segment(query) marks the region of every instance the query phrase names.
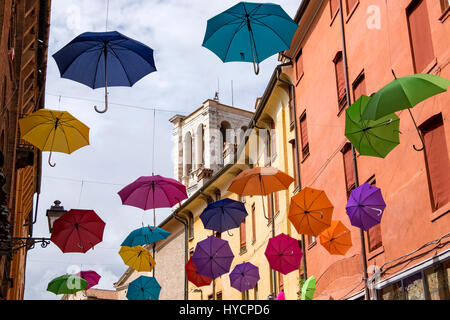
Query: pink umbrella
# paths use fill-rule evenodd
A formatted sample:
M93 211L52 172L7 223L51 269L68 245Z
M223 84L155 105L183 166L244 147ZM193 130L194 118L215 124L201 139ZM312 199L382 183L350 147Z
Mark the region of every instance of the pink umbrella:
M282 233L277 236L270 239L266 249L265 254L269 262L270 267L274 270L278 271L285 275L299 268L302 256L303 255L297 240Z
M277 296L275 300L285 300L285 296L284 291L280 291Z
M86 287L86 290L98 284L99 280L100 280L101 276L94 271L93 270L90 270L86 271L81 271L76 275L87 281L88 283Z
M128 185L118 192L123 204L140 208L144 210L159 208L169 208L187 198L186 187L176 180L158 175L154 175L150 176L142 176L132 183ZM154 223L155 221L155 215L154 217Z

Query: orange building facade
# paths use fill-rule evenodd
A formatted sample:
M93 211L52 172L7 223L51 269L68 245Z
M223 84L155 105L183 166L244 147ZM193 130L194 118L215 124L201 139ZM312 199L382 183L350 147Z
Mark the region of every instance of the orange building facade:
M343 256L329 254L320 244L319 238L305 237L306 277L315 276L317 283L314 299L449 299L450 263L449 237L450 225L450 91L430 98L411 109L425 141L425 150L418 152L412 146L420 147L421 141L407 110L396 112L400 119L400 144L383 159L356 154L356 172L355 176L352 148L345 136L345 109L363 94L370 95L394 79L392 69L398 77L419 73L428 73L450 79L450 6L448 0L398 0L394 1L364 0L303 0L295 18L299 26L289 50L284 53L283 62L293 63L282 70L289 75L294 94L290 102L295 105L296 125L298 137L298 158L302 188L307 187L324 190L334 206L333 220L339 220L351 230L353 247ZM380 188L387 206L380 224L365 232L363 251L360 229L351 225L345 209L350 191L366 181ZM367 292L364 280L368 277Z
M2 0L0 6L0 150L4 159L1 169L2 173L2 185L0 233L0 299L23 299L25 280L26 252L35 244L25 239L32 237L35 218L33 207L33 197L40 190L41 152L32 146L21 140L18 123L19 119L39 109L44 108L44 96L47 61L47 50L49 33L50 13L50 0ZM18 238L25 238L24 242Z

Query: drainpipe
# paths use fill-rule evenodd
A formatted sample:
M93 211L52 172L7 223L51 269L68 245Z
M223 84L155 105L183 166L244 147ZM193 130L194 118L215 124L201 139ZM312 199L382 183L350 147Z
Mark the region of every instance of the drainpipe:
M345 33L343 11L342 0L339 0L339 5L341 28L341 34L343 50L343 56L344 70L346 86L346 93L347 103L349 107L351 105L350 88L348 70L348 64L346 50L346 46ZM361 251L363 266L363 278L365 285L365 300L370 300L370 296L368 287L367 282L368 277L367 268L367 262L366 257L365 246L364 231L360 228ZM351 147L353 158L354 175L355 181L355 186L358 187L359 185L359 180L356 159L356 154L355 149L352 144Z
M174 218L178 221L184 225L185 241L185 265L187 264L188 260L188 221L184 218L178 216L176 210L173 215ZM184 300L188 300L188 282L186 273L185 272L184 287Z
M283 55L285 57L289 58L290 62L278 65L276 68L277 70L277 80L288 85L291 92L293 113L294 120L295 146L297 158L297 161L295 161L296 169L296 180L298 184L297 189L301 190L300 162L299 142L297 120L297 115L295 95L295 88L293 84L280 78L281 72L281 68L284 66L292 66L292 62L291 58ZM302 261L303 259L303 266L304 278L307 279L307 269L306 254L305 241L305 237L302 233L301 238L301 247L303 254Z

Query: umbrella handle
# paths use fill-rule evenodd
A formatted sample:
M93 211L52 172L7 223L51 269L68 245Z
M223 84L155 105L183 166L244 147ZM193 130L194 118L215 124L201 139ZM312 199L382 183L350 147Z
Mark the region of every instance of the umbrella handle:
M230 236L233 236L233 234L231 234L229 230L227 230L227 234Z
M108 91L107 74L107 45L105 41L104 48L104 56L105 74L105 106L104 110L99 110L98 111L97 106L94 106L95 111L98 113L105 113L108 109L108 94L107 89Z
M259 73L260 68L259 67L259 63L257 63L254 61L253 60L253 65L255 74L258 75Z
M50 162L52 154L52 152L51 150L48 158L48 163L51 167L55 167L56 165L56 163L53 163L53 164Z
M108 96L106 82L105 84L105 108L103 110L99 110L95 104L94 108L97 113L105 113L108 109Z
M383 210L377 208L369 207L370 209L375 210L379 212L378 215L379 217L383 212Z
M408 109L409 113L413 122L420 139L422 143L422 146L419 148L417 148L414 144L413 146L414 150L418 151L419 152L425 149L425 143L422 135L420 131L414 118L410 109L409 107Z
M149 224L148 227L150 230L151 231L153 231L157 229L157 227L155 226L152 228Z

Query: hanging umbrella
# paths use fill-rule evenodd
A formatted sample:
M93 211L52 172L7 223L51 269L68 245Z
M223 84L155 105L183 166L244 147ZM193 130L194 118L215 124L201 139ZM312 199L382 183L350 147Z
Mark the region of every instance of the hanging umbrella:
M295 270L298 270L303 255L297 240L282 233L277 236L270 239L266 248L265 253L266 258L269 262L270 268L279 272L285 275Z
M138 81L149 73L156 71L153 55L153 49L116 31L111 31L107 32L85 32L78 36L65 46L53 55L59 69L62 78L70 79L88 86L93 89L105 87L105 110L99 111L95 106L95 110L100 113L106 112L108 107L108 86L124 86L131 87Z
M202 45L212 51L224 62L236 61L253 62L255 74L259 74L259 63L276 53L281 52L290 48L291 42L298 26L279 5L268 3L258 3L240 2L227 10L208 20L206 31Z
M82 290L86 290L88 283L87 281L77 276L73 275L62 275L52 280L48 283L47 290L57 295L62 294L73 294L77 292Z
M301 299L304 300L313 300L314 293L316 288L316 279L314 276L310 276L304 283L301 290Z
M158 175L153 175L151 176L142 176L119 191L118 193L121 199L123 205L127 205L137 207L146 210L158 208L169 208L187 198L186 187L176 180ZM156 224L155 211L153 209L154 219L154 227Z
M276 300L285 300L285 294L283 290L281 291L280 291L275 299Z
M146 276L141 276L133 281L129 283L126 296L128 300L158 300L161 289L161 287L155 278Z
M89 128L70 114L69 112L46 109L41 109L23 118L19 119L19 126L22 139L32 144L42 151L50 151L48 162L51 167L56 166L50 162L52 151L70 154L76 150L84 146L89 145Z
M185 266L185 270L188 281L189 281L198 287L206 286L207 285L211 284L211 283L213 279L210 278L199 274L193 262L191 257L188 262Z
M148 250L141 246L127 247L129 246L122 246L119 252L119 254L123 260L126 265L139 272L151 272L156 263L152 256Z
M248 262L236 265L232 272L229 275L230 281L230 285L234 288L241 292L243 292L254 288L259 280L260 279L258 267Z
M196 248L191 258L195 265L199 274L214 279L225 273L229 272L234 255L227 241L210 235L208 238L197 243Z
M371 98L363 95L346 110L345 131L345 135L362 156L363 155L385 158L388 153L399 144L399 122L400 120L395 113L389 114L376 120L362 120L361 115Z
M366 182L352 191L346 206L346 210L352 225L366 231L381 222L382 214L386 206L380 189L367 183Z
M131 232L122 243L121 246L135 247L134 246L150 244L167 238L171 233L159 227L155 228L149 227L142 227Z
M423 145L420 149L414 146L415 150L419 151L423 150L424 141L415 121L410 109L419 103L437 94L445 92L450 85L450 80L435 75L427 74L415 74L399 78L396 77L394 71L392 71L395 78L396 79L389 83L373 95L370 101L361 116L362 119L371 120L376 120L382 117L407 108Z
M56 220L54 222L50 240L54 243L61 249L63 253L76 252L86 253L91 248L102 241L105 223L93 210L71 209Z
M298 233L307 235L316 236L329 227L331 223L331 219L334 207L329 200L324 191L306 187L297 194L291 198L291 200L288 218L296 229Z
M234 228L238 228L248 214L243 203L239 201L232 200L232 199L227 198L219 201L209 203L200 216L200 220L201 219L205 228L211 230L221 233L229 230Z
M336 255L345 255L347 251L351 248L352 244L350 231L341 221L335 220L331 222L331 226L325 230L320 234L320 242L323 247L331 254Z
M97 285L101 277L97 272L90 270L86 271L80 271L77 275L88 282L86 289L87 290L96 285Z

